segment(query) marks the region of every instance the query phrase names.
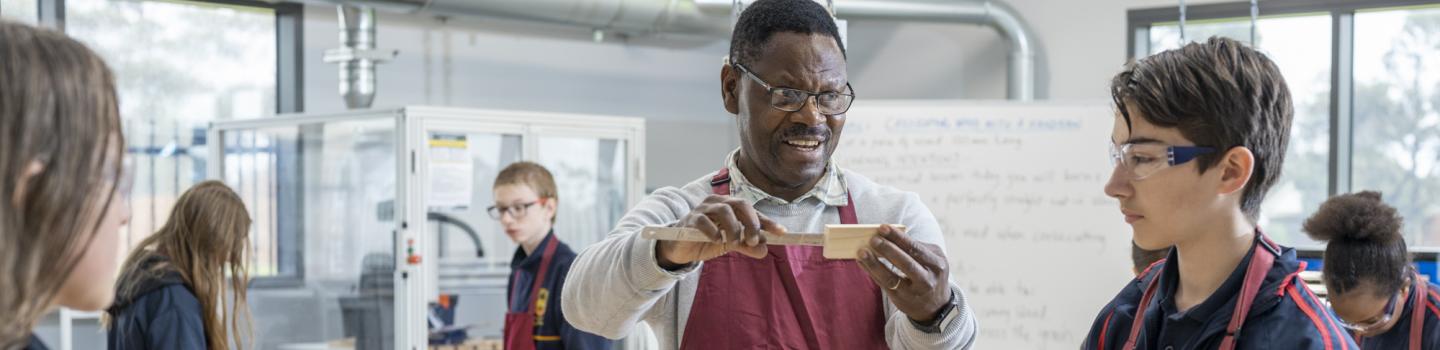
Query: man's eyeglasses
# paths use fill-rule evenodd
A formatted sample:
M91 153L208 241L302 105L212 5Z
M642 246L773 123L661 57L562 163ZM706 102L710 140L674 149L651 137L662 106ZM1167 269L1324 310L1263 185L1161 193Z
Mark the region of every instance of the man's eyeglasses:
M813 96L818 112L825 115L836 115L845 113L850 107L855 97L853 89L849 83L846 84L846 93L834 92L814 92L789 88L774 87L762 80L742 64L733 64L735 68L767 90L770 105L775 109L787 112L800 111Z
M1215 148L1195 146L1174 146L1152 143L1129 143L1121 145L1110 143L1110 155L1112 166L1120 166L1132 175L1135 180L1143 179L1168 168L1186 163L1204 154L1215 152Z
M527 203L523 203L511 206L489 206L486 211L491 218L499 221L503 215L508 213L512 218L518 219L522 218L526 215L528 208L537 204L541 201L536 200Z

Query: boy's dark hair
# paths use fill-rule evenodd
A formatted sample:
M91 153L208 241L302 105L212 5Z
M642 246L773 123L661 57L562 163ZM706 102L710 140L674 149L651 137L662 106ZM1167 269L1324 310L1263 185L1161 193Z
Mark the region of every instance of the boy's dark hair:
M1131 108L1147 121L1160 127L1177 128L1183 136L1201 146L1217 148L1217 152L1199 156L1196 160L1199 169L1202 173L1218 163L1225 152L1234 147L1242 146L1251 150L1255 157L1254 170L1241 198L1241 208L1250 220L1258 220L1261 203L1267 191L1280 177L1293 117L1293 110L1290 92L1278 67L1263 54L1234 39L1212 37L1203 43L1192 43L1178 49L1169 50L1129 63L1111 81L1112 100L1128 125L1132 124Z
M1170 252L1170 248L1165 248L1154 250L1148 250L1140 247L1132 241L1132 249L1131 253L1133 270L1137 277L1148 268L1156 262L1166 258Z
M1380 192L1365 191L1358 193L1335 196L1323 203L1316 213L1306 220L1303 226L1304 231L1315 240L1329 242L1325 251L1323 271L1326 287L1332 295L1342 294L1354 289L1364 280L1374 284L1376 296L1389 296L1399 291L1403 286L1409 270L1410 259L1405 242L1401 233L1402 219L1394 208L1383 203Z
M730 46L730 62L736 64L748 64L757 59L767 42L775 33L790 32L802 34L824 34L834 39L844 57L846 50L840 38L839 30L830 14L824 7L812 0L757 0L742 12L734 28Z

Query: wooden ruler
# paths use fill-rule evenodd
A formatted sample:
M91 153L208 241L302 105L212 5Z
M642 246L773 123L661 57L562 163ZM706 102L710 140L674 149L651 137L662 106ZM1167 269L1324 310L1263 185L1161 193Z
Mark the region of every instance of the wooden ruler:
M679 227L664 227L650 226L643 229L641 233L642 238L656 240L695 242L711 242L710 238L698 229ZM823 233L802 233L792 232L781 235L766 232L762 233L766 238L767 244L774 245L824 246L825 241Z

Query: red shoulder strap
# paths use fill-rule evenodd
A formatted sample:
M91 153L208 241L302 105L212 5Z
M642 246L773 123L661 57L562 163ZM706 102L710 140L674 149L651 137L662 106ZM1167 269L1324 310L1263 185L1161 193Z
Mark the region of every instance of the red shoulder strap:
M1252 306L1267 273L1271 268L1276 258L1275 252L1266 245L1267 241L1262 238L1262 242L1257 242L1254 254L1245 274L1244 282L1231 319L1226 329L1226 334L1220 345L1220 350L1231 350L1235 348L1236 339Z
M552 234L547 239L547 246L542 256L542 261L536 277L530 290L530 296L529 301L526 305L525 309L528 313L534 306L538 297L538 292L546 276L556 248L559 244L558 240Z
M1426 307L1428 292L1428 283L1425 282L1417 271L1413 278L1413 288L1415 297L1413 298L1411 309L1412 314L1410 339L1409 340L1409 350L1420 350L1422 345L1424 316L1426 312Z
M1160 275L1155 275L1151 279L1146 288L1139 303L1131 325L1131 329L1126 341L1123 346L1123 350L1134 350L1136 347L1136 341L1143 328L1146 310L1155 293L1158 288ZM1146 276L1159 262L1165 260L1163 259L1151 265L1141 276ZM1155 270L1154 273L1159 274L1161 270Z
M726 196L730 195L730 186L731 180L728 167L725 167L720 169L712 179L711 183L713 194L718 195Z

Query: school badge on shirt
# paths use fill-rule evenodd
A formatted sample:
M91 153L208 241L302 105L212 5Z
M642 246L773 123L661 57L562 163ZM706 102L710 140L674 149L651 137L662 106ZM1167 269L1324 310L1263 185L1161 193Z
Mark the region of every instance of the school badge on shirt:
M543 315L545 314L549 293L548 288L541 288L538 292L534 307L535 313L535 324L537 327L543 325Z

